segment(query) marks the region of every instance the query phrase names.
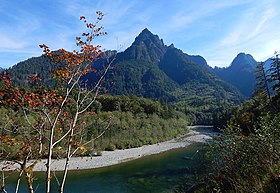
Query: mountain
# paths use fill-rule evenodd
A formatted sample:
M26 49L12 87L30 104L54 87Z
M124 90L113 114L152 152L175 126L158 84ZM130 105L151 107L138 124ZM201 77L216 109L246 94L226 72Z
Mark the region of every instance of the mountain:
M227 82L228 82L233 85L240 90L240 92L246 96L246 97L250 97L253 94L256 82L255 77L255 73L256 67L258 63L250 54L240 53L239 53L234 59L229 67L225 68L220 68L214 67L214 72L222 79Z
M142 96L148 98L158 99L164 102L175 105L177 109L181 110L190 116L197 123L209 123L212 118L212 114L218 106L240 103L244 98L235 87L224 81L219 78L208 65L205 59L201 56L195 56L189 55L176 48L173 44L166 46L162 39L152 33L146 28L135 38L135 41L125 51L118 53L109 50L106 54L116 58L111 69L107 74L102 85L102 93L108 93L114 95L133 95ZM45 56L39 56L41 57L31 58L25 61L21 62L9 69L10 72L19 85L27 85L26 81L26 77L32 73L36 73L41 76L47 85L51 86L53 83L48 72L54 67ZM89 73L83 77L89 87L93 86L103 72L106 61L101 59L93 64L93 68L97 69L99 73Z
M115 95L133 95L142 96L147 98L160 99L164 101L174 101L175 97L171 93L177 89L181 89L177 82L168 77L163 71L159 69L158 64L166 52L167 46L164 45L163 40L156 35L152 34L148 29L144 29L135 39L131 46L129 47L123 52L117 54L113 66L113 70L108 73L105 80L102 85L106 92ZM95 73L89 73L82 78L88 81L89 86L94 85L96 80L99 78Z
M3 70L4 72L4 69L0 67L0 74Z
M240 94L237 89L221 80L213 73L211 71L205 59L200 56L192 56L184 53L180 50L174 47L174 45L166 46L163 41L158 36L151 33L148 29L144 29L135 39L131 46L116 56L116 62L114 65L114 71L106 77L104 85L110 94L128 94L138 95L150 98L163 99L169 101L175 101L179 99L178 93L185 93L186 91L185 87L190 83L195 81L199 84L203 84L210 89L214 90L215 96L219 96L219 93L224 91L231 94L227 96L239 96L235 99L240 100ZM90 74L86 78L92 81L95 74ZM115 83L110 87L108 83ZM219 97L218 99L223 99Z
M26 60L18 63L7 70L11 75L13 77L13 81L19 86L24 87L28 86L28 76L35 74L37 74L42 79L44 84L49 86L53 86L55 83L54 79L53 79L51 74L48 72L54 69L54 65L52 65L48 57L44 56L40 56L38 57L33 57Z

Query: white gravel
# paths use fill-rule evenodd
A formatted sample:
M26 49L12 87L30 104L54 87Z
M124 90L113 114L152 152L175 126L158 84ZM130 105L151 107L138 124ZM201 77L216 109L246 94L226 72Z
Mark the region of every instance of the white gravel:
M152 145L146 145L141 147L122 150L108 151L103 151L102 156L86 157L74 157L70 159L69 170L85 169L98 168L113 165L135 159L140 158L144 156L161 153L168 150L178 148L185 147L193 143L198 142L204 143L208 140L212 139L211 135L216 134L210 130L196 130L197 126L195 127L190 127L190 132L185 136L179 139L175 139L168 141ZM60 171L64 169L65 159L61 159L59 160L54 160L51 166L53 171ZM34 166L34 171L46 171L46 160L42 160ZM3 170L2 165L0 162L0 169ZM14 165L13 168L18 166Z

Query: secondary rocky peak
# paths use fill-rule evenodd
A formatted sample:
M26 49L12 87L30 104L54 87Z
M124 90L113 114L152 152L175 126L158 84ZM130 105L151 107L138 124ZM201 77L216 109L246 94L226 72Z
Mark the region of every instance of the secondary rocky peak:
M241 52L234 58L230 66L226 68L215 68L214 70L217 75L225 81L229 82L241 91L241 93L248 97L251 97L255 87L255 70L258 63L256 61L252 56L252 55Z
M234 59L231 64L232 67L240 66L238 67L243 66L243 67L245 66L249 67L256 68L257 64L257 62L253 57L252 55L243 53L244 52L242 52L238 54Z
M172 48L171 49L176 47L174 45L173 43L169 45L168 48Z

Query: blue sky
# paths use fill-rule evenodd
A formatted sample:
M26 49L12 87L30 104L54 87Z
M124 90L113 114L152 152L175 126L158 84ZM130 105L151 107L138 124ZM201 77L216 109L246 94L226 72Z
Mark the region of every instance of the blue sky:
M83 30L83 24L79 20L80 14L92 19L96 18L94 13L99 10L105 13L102 23L109 35L96 39L96 44L100 44L105 49L112 49L123 50L130 46L134 39L144 28L148 28L152 33L159 35L167 46L172 43L178 48L191 55L200 55L204 57L210 66L229 66L234 57L240 52L251 53L256 60L264 60L280 49L280 12L280 0L0 0L0 67L6 68L21 61L34 56L40 56L42 52L38 45L44 43L52 49L65 48L69 50L75 49L75 37L80 35Z

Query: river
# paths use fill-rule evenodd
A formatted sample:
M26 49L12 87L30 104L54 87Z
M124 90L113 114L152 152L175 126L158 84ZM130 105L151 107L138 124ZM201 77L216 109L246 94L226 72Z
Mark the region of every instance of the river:
M162 153L145 157L135 160L108 167L95 169L75 171L70 171L66 184L65 193L141 193L145 192L160 193L165 192L163 193L171 192L183 183L192 183L195 177L204 171L204 167L202 167L205 162L205 154L207 147L201 144L194 144L183 148L175 149ZM44 173L40 172L35 173L36 178L34 184L37 193L44 192ZM6 188L8 192L14 192L15 177L7 181ZM19 193L27 193L27 188L21 185ZM56 192L57 186L52 186L52 192ZM61 173L58 172L55 174L60 177ZM52 185L57 183L53 180Z

